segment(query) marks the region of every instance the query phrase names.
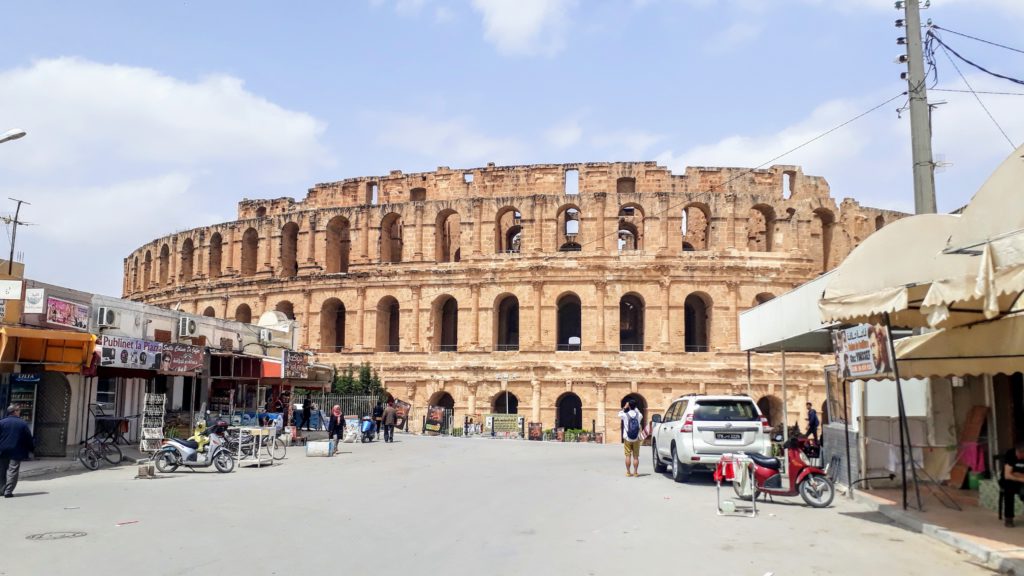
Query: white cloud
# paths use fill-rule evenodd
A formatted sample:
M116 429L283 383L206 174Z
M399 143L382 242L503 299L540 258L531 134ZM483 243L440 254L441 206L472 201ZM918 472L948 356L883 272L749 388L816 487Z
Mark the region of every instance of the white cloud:
M564 48L568 22L568 12L578 4L577 0L473 0L473 7L482 14L486 39L497 47L499 52L509 55L532 55L553 56Z
M650 150L655 144L664 141L665 136L643 130L632 129L608 132L596 135L591 140L593 145L597 148L610 151L615 158L637 160L646 158Z
M446 6L436 6L434 12L434 17L435 23L444 24L453 21L455 17L455 12Z
M19 236L18 250L25 250L29 274L43 280L106 293L120 292L121 259L138 245L179 228L202 225L219 213L221 218L232 218L235 203L244 195L285 194L311 174L314 169L332 164L319 140L326 126L310 115L285 109L247 90L240 79L216 74L191 83L145 68L104 64L76 58L58 58L0 72L0 107L8 121L28 130L28 138L0 146L0 171L7 189L32 203L24 212L24 219L36 223Z
M556 149L565 149L575 145L581 140L583 133L579 118L571 118L553 126L545 132L545 141Z
M525 147L516 139L489 136L475 128L467 118L437 119L420 116L393 116L381 117L378 133L377 143L386 147L428 158L440 165L462 165L492 161L496 163L514 163L521 157Z
M746 21L736 21L729 25L721 34L713 35L706 46L707 51L714 53L722 53L731 51L751 42L760 36L764 27L761 25Z

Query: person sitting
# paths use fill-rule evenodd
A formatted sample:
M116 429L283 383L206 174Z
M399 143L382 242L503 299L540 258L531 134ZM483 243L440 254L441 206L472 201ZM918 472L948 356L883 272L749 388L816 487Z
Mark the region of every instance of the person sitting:
M1024 486L1024 442L1018 442L1015 447L1004 454L1002 459L1003 467L1000 485L1003 491L1003 509L1004 523L1006 527L1014 527L1015 505L1017 496L1021 493Z
M207 433L207 426L205 420L199 420L196 425L193 436L187 439L197 443L197 453L204 453L206 446L210 441L209 436Z

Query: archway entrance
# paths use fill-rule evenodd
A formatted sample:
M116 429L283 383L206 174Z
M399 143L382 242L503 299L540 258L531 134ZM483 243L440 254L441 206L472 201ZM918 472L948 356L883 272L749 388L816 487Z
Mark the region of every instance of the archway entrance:
M449 410L454 410L455 403L453 397L447 392L441 391L432 395L428 404L432 406L439 406Z
M515 394L505 391L507 392L499 392L495 397L492 403L493 409L493 413L498 414L518 414L518 406L519 402L518 398Z
M648 408L646 400L643 396L637 393L630 393L622 398L620 402L620 408L624 408L629 400L634 400L636 404L637 409L641 414L641 429L646 425L648 418ZM620 419L620 438L621 435L623 425Z
M774 427L784 423L784 406L781 399L773 395L762 396L756 403L763 416L768 419L770 426Z
M582 402L579 396L571 392L567 392L560 396L556 403L556 427L568 429L582 429L583 425Z

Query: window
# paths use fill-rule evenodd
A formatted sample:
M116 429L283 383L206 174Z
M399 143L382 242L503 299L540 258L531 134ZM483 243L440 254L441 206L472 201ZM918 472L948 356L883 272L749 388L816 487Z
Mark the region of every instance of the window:
M382 219L380 237L380 261L383 263L399 263L403 261L403 248L404 250L402 219L398 213L390 213Z
M581 302L577 294L569 293L559 298L556 304L557 308L557 351L581 351L581 323L582 315Z
M567 195L579 195L579 171L574 169L565 171L565 180L564 193Z
M245 231L242 240L241 263L241 269L240 271L242 276L251 276L255 275L257 268L258 250L260 241L258 232L254 228L250 228Z
M456 262L460 261L461 249L461 234L460 217L458 213L452 210L444 210L438 216L435 223L435 261L440 262Z
M99 377L97 380L96 399L96 403L101 405L101 409L107 414L116 414L117 395L118 387L118 378L110 377Z
M350 238L350 223L344 216L336 216L330 220L327 226L326 251L326 273L348 273L351 243Z
M192 281L194 261L194 244L192 238L188 238L182 243L181 254L181 266L180 275L182 283Z
M426 189L421 187L418 188L414 188L410 190L409 197L410 201L426 201Z
M214 233L211 237L210 241L209 268L208 274L211 279L220 277L221 273L222 245L222 236L218 233Z
M616 182L616 192L619 194L632 194L636 192L636 183L635 178L629 177L621 177Z
M281 237L280 255L281 269L281 277L295 277L298 273L297 252L299 225L291 221L282 228Z
M700 400L694 411L694 421L759 421L760 417L752 401L730 400Z

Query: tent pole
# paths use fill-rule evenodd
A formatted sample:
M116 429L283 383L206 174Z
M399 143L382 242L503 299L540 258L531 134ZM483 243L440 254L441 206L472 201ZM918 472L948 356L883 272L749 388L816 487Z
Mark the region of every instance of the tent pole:
M900 376L892 335L890 316L886 312L883 316L886 328L891 362L896 383L898 406L898 422L900 429L902 490L903 506L904 511L908 508L908 488L906 474L906 455L910 437ZM911 469L917 502L917 509L922 510L920 495L915 466L913 462L913 454L911 445Z
M747 395L752 397L751 374L751 351L748 350L746 355L747 367Z
M782 383L783 405L783 436L784 446L788 441L788 415L789 417L788 408L787 381L786 360L786 353L784 349L781 350L782 372Z
M846 456L847 478L847 496L851 499L853 498L854 484L854 480L852 477L852 465L850 448L849 425L850 414L848 408L848 396L847 379L837 372L836 373L837 377L842 379L843 385L843 391L844 429L845 433L844 440Z

